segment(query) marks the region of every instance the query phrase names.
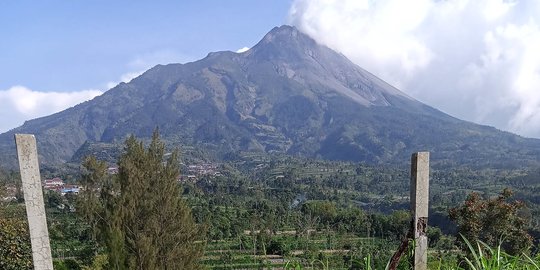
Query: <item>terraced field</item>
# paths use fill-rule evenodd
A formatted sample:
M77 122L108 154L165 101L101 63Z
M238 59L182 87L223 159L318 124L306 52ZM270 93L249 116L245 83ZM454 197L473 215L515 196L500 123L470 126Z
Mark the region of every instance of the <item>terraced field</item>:
M275 232L271 235L266 232L255 231L253 234L247 230L240 238L209 242L202 262L210 269L295 269L296 266L301 265L306 269L349 269L353 266L361 263L372 253L379 253L383 251L385 255L390 254L392 243L378 238L364 238L351 235L337 235L331 231L311 231L307 234L300 236L293 230Z

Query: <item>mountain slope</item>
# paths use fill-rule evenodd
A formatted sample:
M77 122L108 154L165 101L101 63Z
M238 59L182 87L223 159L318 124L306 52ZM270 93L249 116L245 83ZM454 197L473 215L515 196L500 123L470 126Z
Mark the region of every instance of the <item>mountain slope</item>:
M157 65L129 83L122 83L94 99L53 115L29 121L22 126L0 136L1 161L9 164L14 158L13 133L36 133L43 164L69 161L79 148L92 142L119 143L130 133L142 137L149 137L153 129L158 125L163 138L169 143L209 148L222 152L242 150L253 151L280 152L321 158L363 161L375 163L402 161L408 158L411 152L429 150L435 160L447 164L480 164L504 165L513 162L537 163L540 156L540 140L528 139L492 128L458 120L413 99L352 63L342 55L318 44L314 40L289 25L273 28L254 48L240 54L226 51L213 53L198 61L185 64Z

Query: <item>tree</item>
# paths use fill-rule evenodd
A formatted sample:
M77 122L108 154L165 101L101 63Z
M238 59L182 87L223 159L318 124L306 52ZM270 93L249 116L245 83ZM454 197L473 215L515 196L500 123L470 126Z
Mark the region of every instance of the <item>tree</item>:
M8 270L15 269L33 269L32 255L28 225L26 218L25 209L23 205L12 204L3 200L2 199L5 193L5 186L7 182L9 182L10 175L9 175L0 169L0 269L4 269Z
M321 222L327 225L333 223L337 215L337 209L335 203L328 201L309 201L302 205L301 209L303 213L312 215L320 218Z
M0 269L12 270L19 269L33 269L30 237L28 229L28 224L24 220L17 218L0 218Z
M28 225L26 218L24 205L11 205L0 200L0 269L4 269L8 270L13 269L33 269L32 259L32 255Z
M45 191L43 195L44 197L44 202L46 207L49 208L62 207L62 206L64 203L64 201L62 197L59 192L52 191L48 190L50 191Z
M189 208L180 196L181 192L177 180L179 173L177 150L164 162L165 146L159 139L158 131L155 131L147 150L142 143L132 136L125 141L125 153L118 159L119 174L107 179L103 163L91 160L85 163L88 171L85 177L85 194L81 197L94 204L89 208L80 212L92 223L96 225L100 241L106 247L110 269L200 269L198 261L204 251L200 239L204 234L201 227L195 223ZM97 189L99 185L99 200L96 194L92 195Z
M109 196L100 196L100 191L105 195L108 190L108 185L111 181L107 174L107 165L105 162L97 160L94 156L90 156L85 158L82 165L85 170L82 175L81 183L83 187L83 191L79 195L76 209L77 209L80 216L87 221L92 229L92 240L96 240L98 232L99 224L102 224L105 220L103 216L104 212L104 207L103 203L105 198Z
M449 214L450 218L457 223L459 233L472 243L480 240L491 246L497 246L501 244L502 248L511 254L518 254L528 249L532 244L532 237L526 232L526 220L518 214L525 206L523 202L519 201L510 201L509 199L512 195L511 190L505 189L495 198L482 199L478 193L473 192L468 196L463 205L450 209ZM457 237L458 240L462 241L461 237ZM465 245L461 245L466 249Z
M0 167L0 198L2 198L4 197L6 192L6 188L5 186L8 179L7 173Z

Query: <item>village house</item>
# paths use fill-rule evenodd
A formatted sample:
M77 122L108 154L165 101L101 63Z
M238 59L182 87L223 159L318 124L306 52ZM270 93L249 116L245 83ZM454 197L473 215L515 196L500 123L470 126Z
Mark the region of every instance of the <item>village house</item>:
M79 193L80 189L77 185L66 185L60 190L60 194L63 196L69 193L77 195Z
M57 177L52 179L47 179L43 181L43 188L47 190L56 190L63 187L64 185L64 184L63 180Z

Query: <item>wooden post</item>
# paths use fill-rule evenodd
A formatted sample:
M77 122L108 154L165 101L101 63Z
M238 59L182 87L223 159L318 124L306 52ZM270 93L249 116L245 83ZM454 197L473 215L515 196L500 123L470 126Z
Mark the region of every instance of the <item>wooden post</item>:
M411 212L413 221L412 226L414 240L414 248L413 269L418 270L427 270L427 258L428 242L426 231L427 233L428 212L429 190L429 152L419 152L413 154L411 160L411 177L410 188Z
M34 135L24 134L15 134L15 138L23 190L31 240L34 270L53 270L53 266L47 226L43 196L41 185L41 176L40 178L36 141Z

